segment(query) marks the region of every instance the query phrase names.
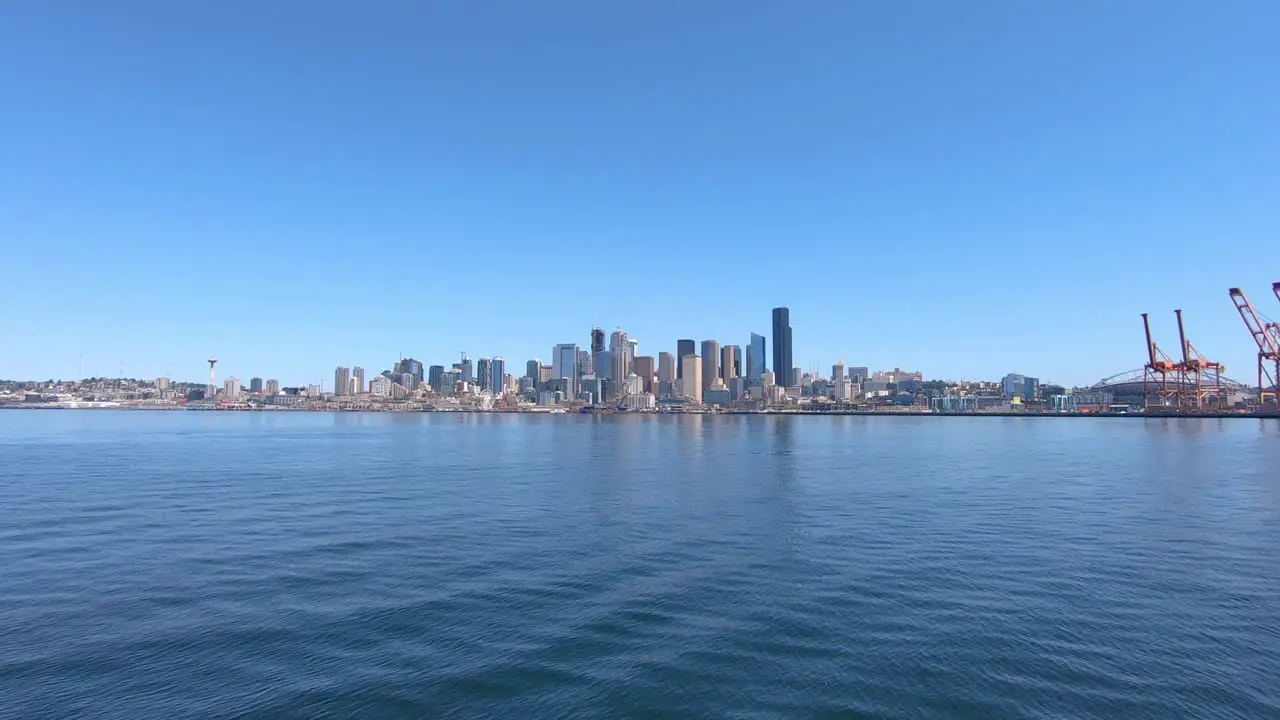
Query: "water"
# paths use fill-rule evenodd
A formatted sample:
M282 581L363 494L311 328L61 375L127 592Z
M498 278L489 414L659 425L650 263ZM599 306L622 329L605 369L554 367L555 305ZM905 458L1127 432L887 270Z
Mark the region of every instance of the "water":
M1280 423L1254 420L776 417L632 417L12 411L0 415L0 718L431 717L1280 718Z

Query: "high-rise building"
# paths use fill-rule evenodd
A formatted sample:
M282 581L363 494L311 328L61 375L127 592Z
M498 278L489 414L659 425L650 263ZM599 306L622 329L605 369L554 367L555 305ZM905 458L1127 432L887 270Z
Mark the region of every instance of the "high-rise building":
M638 341L635 339L628 339L628 372L635 372L635 362L638 355Z
M695 340L690 339L681 339L677 341L677 351L676 355L677 365L677 379L684 378L683 371L684 371L683 358L689 355L695 355L697 352Z
M428 370L428 376L427 381L432 390L440 393L443 389L445 368L441 365L431 365Z
M790 387L798 381L798 377L795 373L793 363L792 329L789 322L789 309L785 307L777 307L772 310L773 358L773 368L775 375L776 383L781 386Z
M280 385L277 379L271 378L273 379L267 379L265 385L265 395L276 395L280 393Z
M865 381L871 377L868 367L863 366L857 367L847 367L847 374L851 381L855 383L860 383Z
M541 364L539 359L533 359L526 362L526 371L525 376L530 378L536 384L539 378Z
M605 350L605 334L603 330L599 328L593 328L591 332L591 338L590 351L593 353L597 353Z
M505 361L501 356L492 358L490 364L491 380L490 387L491 391L495 396L502 395L504 390L505 374Z
M655 394L665 397L670 395L674 384L677 378L676 365L676 359L671 353L665 352L660 352L658 358L658 392Z
M553 378L553 365L540 365L538 376L539 385L550 382Z
M753 332L750 337L746 361L746 377L752 381L760 381L762 372L766 369L766 351L765 338Z
M618 327L610 336L609 352L611 353L611 378L616 381L623 382L629 373L631 365L630 358L630 342L626 333Z
M592 361L592 356L590 352L586 350L579 350L577 358L577 370L579 378L594 374L594 367Z
M340 366L335 371L335 375L333 392L338 395L343 395L348 392L350 384L351 373L349 368Z
M355 394L363 393L367 390L367 386L365 384L365 372L363 368L359 367L354 367L352 371L352 375L355 381Z
M421 383L424 378L422 363L412 358L404 358L399 361L395 367L395 373L402 375L414 375L417 381L414 386ZM405 388L413 389L406 384Z
M845 379L845 366L842 360L833 366L832 371L832 383L838 385Z
M725 381L726 386L730 380L738 377L738 358L740 355L740 348L735 345L725 345L721 351L721 360L720 377Z
M642 392L655 393L655 359L651 356L637 356L634 361L635 369L635 375L640 379L642 387Z
M169 389L170 382L169 378L165 377L158 377L155 382L157 390L163 391Z
M261 394L263 389L263 379L259 377L251 378L249 389L252 394Z
M401 373L400 376L401 380L400 384L408 391L413 391L417 389L419 385L419 382L417 376L410 372L411 373Z
M474 378L472 359L468 356L464 355L458 365L458 368L460 372L460 380L470 383L474 383L475 377Z
M682 396L698 404L702 403L703 391L703 359L696 355L691 354L683 357L680 362L683 370L683 376L677 379L681 387Z
M369 393L376 397L390 397L393 383L390 378L384 375L378 375L370 382L369 389Z
M576 397L578 384L577 358L578 352L578 345L571 343L558 344L553 348L552 371L552 380L569 379L565 391L569 397Z
M603 350L598 353L596 353L593 362L595 376L603 380L611 380L613 377L613 355L611 351L607 350Z
M715 380L719 378L719 370L720 352L718 340L704 340L702 344L702 363L701 378L703 390L709 389Z
M225 401L235 401L239 399L241 387L239 379L233 377L225 380L223 391Z
M476 370L477 372L477 385L479 389L491 391L493 384L493 376L491 363L491 359L482 357L477 360Z

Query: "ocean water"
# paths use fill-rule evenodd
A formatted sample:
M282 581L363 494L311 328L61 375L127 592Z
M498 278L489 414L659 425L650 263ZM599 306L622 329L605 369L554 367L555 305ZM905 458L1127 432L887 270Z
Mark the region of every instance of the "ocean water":
M431 718L1280 718L1280 422L1253 420L817 417L638 417L53 411L0 411L0 718L418 717Z

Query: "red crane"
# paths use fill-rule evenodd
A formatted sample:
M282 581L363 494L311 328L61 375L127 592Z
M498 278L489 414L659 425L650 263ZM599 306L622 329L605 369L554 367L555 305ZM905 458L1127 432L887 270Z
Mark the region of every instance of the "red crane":
M1177 384L1179 369L1179 365L1163 352L1153 340L1147 312L1142 314L1147 345L1148 361L1144 366L1143 388L1144 400L1147 407L1152 407L1151 394L1156 395L1158 399L1157 406L1166 407L1170 405L1170 400L1178 394ZM1174 379L1174 386L1170 388L1169 379L1171 374Z
M1274 405L1277 401L1277 379L1280 379L1280 326L1272 322L1264 323L1243 291L1238 288L1230 288L1229 294L1258 348L1258 375L1259 399L1264 405L1269 397ZM1280 283L1275 283L1272 288L1280 298Z
M1176 309L1175 313L1177 320L1181 349L1182 360L1178 365L1179 406L1185 408L1204 409L1207 398L1212 397L1219 410L1227 403L1221 388L1221 376L1224 368L1221 363L1208 360L1187 340L1181 309ZM1211 385L1206 384L1206 380L1211 381Z

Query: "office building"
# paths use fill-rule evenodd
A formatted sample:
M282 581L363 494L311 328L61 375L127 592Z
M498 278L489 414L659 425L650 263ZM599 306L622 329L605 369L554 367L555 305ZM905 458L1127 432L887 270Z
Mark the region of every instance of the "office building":
M727 382L730 402L737 402L742 400L747 390L747 379L744 377L736 377Z
M742 348L739 346L734 346L734 354L733 358L734 364L734 377L744 377L744 369Z
M473 368L472 359L468 356L464 355L457 367L460 372L460 379L465 382L470 383L474 383L475 379Z
M634 359L635 374L640 378L642 385L642 392L651 393L655 393L655 359L651 356L639 356Z
M349 368L340 366L335 371L333 392L338 395L348 394L350 383L351 373Z
M553 376L553 365L540 365L539 370L538 379L540 386L552 380Z
M777 385L789 387L797 383L799 379L794 370L793 361L792 331L789 321L789 309L785 307L776 307L772 312L773 355L772 362Z
M394 368L394 372L402 376L407 375L411 375L415 377L416 381L413 386L414 388L424 380L423 368L423 364L413 358L402 358ZM405 384L405 388L412 389L409 385Z
M163 391L169 389L170 379L166 377L158 377L155 382L157 390Z
M766 346L764 337L753 332L750 336L750 342L748 348L746 362L746 376L749 380L758 382L761 378L761 374L766 368Z
M483 391L491 391L493 384L493 376L491 362L489 358L482 358L477 359L476 368L477 378L476 382L479 389Z
M628 339L628 372L635 372L635 362L638 355L638 341L635 339Z
M577 372L579 378L594 374L594 367L592 361L592 356L590 352L586 350L579 350L577 356Z
M433 365L428 368L428 375L427 382L431 389L440 392L443 386L444 367L441 365Z
M682 376L678 379L681 389L681 396L695 403L701 404L703 395L703 359L696 355L690 354L681 358Z
M354 367L352 370L352 376L354 380L354 384L355 390L353 394L358 394L363 393L367 390L367 386L365 384L365 372L363 368L359 367Z
M689 355L695 355L697 352L695 341L691 339L681 339L677 341L677 351L676 355L677 363L677 379L683 378L683 373L684 367L682 362L683 358Z
M239 379L233 377L224 380L223 399L227 401L235 401L239 399L241 387Z
M525 376L531 379L536 384L539 380L540 370L541 364L539 359L533 359L528 361L527 360Z
M740 347L733 345L725 345L721 351L721 360L720 377L724 380L727 386L729 380L738 377L738 364L740 356Z
M853 383L860 383L870 379L871 376L868 368L864 366L858 367L849 367L846 374Z
M491 382L490 388L492 393L496 396L504 394L505 372L505 360L501 357L493 357L490 362Z
M701 377L703 390L709 389L715 380L719 379L719 372L720 350L718 340L707 340L702 342L702 364Z
M1001 381L1002 395L1006 398L1019 398L1025 401L1035 400L1039 394L1039 382L1038 378L1029 377L1014 373L1005 376Z
M611 380L613 376L613 371L612 352L608 350L603 350L595 354L593 361L594 372L595 376L603 380Z
M676 359L670 352L660 352L658 358L657 378L658 382L656 395L662 398L670 397L673 392L673 387L677 378Z
M605 334L603 330L597 327L592 329L590 335L590 347L592 375L602 378L607 377L612 368L608 366L608 361L602 356L606 352L605 341Z
M280 393L280 385L277 379L271 378L273 379L267 379L265 385L265 395L276 395Z
M250 382L249 391L254 394L261 394L263 390L263 379L259 377L253 377Z
M371 380L369 387L369 392L372 396L379 397L391 397L392 380L384 375L378 375Z
M631 360L630 356L631 346L628 335L618 327L610 336L609 351L611 355L611 367L610 378L619 382L624 382L631 369Z
M552 380L567 379L567 386L563 389L567 397L576 397L577 393L578 367L577 361L578 357L578 345L571 343L558 344L553 348L552 369Z
M407 391L415 391L419 386L419 382L417 377L412 373L404 373L400 375L400 383Z

